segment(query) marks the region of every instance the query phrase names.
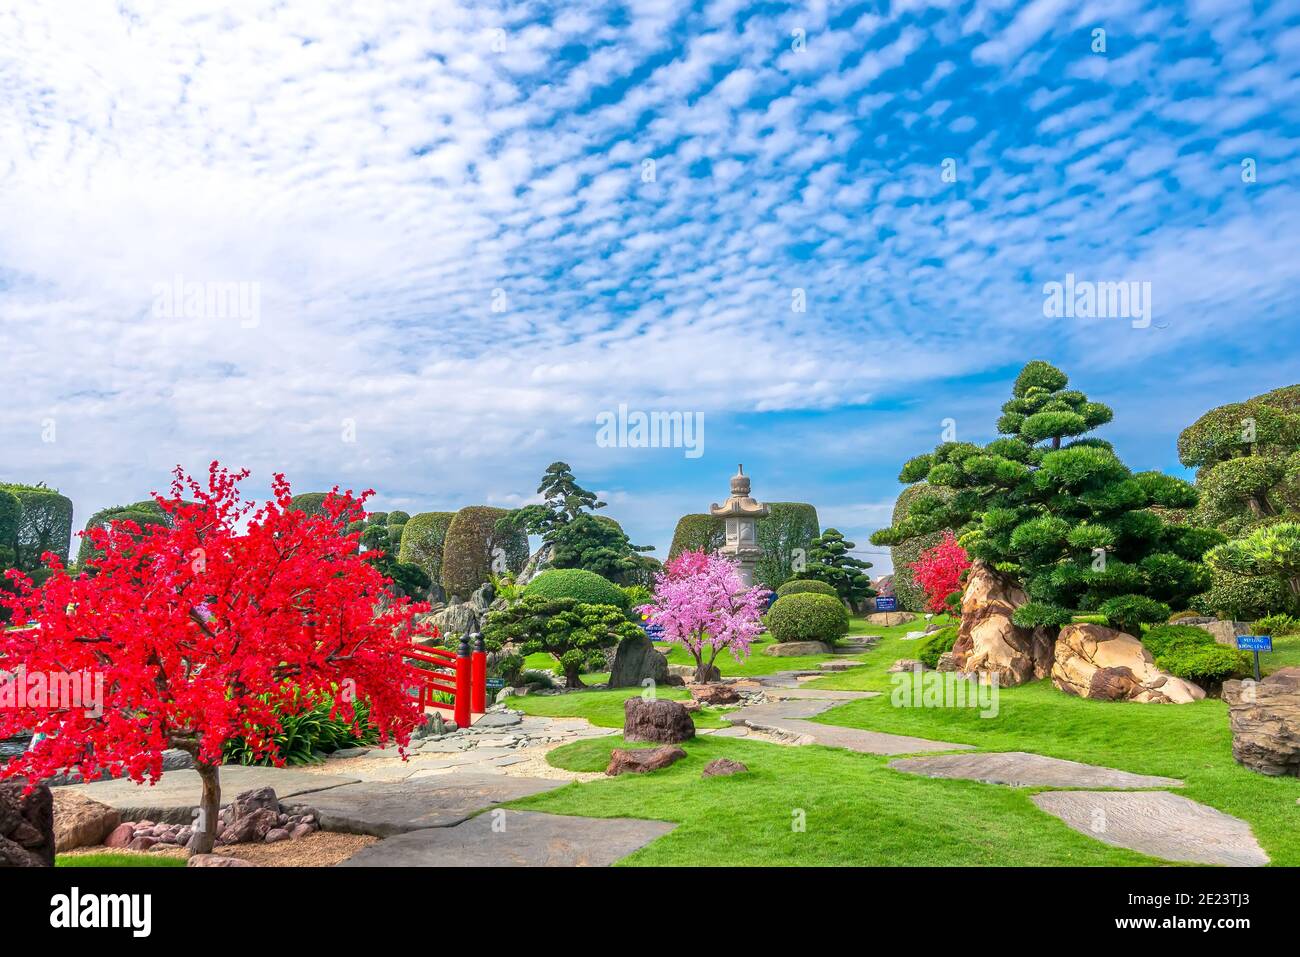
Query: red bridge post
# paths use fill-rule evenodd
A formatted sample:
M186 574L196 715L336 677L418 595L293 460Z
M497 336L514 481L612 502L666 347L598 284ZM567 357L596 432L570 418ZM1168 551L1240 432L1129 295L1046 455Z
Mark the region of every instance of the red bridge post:
M486 712L486 683L487 659L484 640L482 634L475 634L471 668L472 688L470 699L472 712L480 714Z
M467 634L462 634L458 648L455 669L456 690L454 704L454 719L459 728L468 728L471 723L471 663L469 639Z

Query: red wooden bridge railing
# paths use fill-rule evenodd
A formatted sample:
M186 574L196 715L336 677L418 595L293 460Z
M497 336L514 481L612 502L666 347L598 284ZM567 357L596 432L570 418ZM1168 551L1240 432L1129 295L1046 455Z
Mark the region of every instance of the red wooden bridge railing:
M482 714L486 709L486 653L482 635L462 635L456 652L434 647L414 646L403 654L406 659L420 664L407 664L407 675L411 679L421 708L433 707L452 712L454 720L459 727L470 727L473 714ZM449 696L451 701L438 700L439 695Z

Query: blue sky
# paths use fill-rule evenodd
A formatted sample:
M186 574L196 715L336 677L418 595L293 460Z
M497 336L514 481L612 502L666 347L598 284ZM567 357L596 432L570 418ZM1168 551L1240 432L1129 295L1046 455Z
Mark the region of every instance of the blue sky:
M948 418L961 439L986 440L1018 367L1035 357L1061 364L1076 385L1117 410L1105 433L1134 467L1176 469L1175 435L1206 408L1298 380L1300 4L1280 3L1003 2L862 4L239 3L58 5L19 0L0 15L0 370L0 480L45 481L75 498L78 518L162 488L176 462L199 471L213 458L251 468L262 491L272 470L284 470L298 489L375 486L380 506L417 510L526 503L547 463L564 458L637 540L666 549L676 517L720 499L741 460L760 499L808 501L860 543L889 517L900 462L935 445ZM1153 321L1044 317L1044 285L1070 273L1088 281L1150 283ZM704 416L704 452L599 446L595 417L618 407ZM158 309L158 284L237 282L256 292L256 310L216 316Z

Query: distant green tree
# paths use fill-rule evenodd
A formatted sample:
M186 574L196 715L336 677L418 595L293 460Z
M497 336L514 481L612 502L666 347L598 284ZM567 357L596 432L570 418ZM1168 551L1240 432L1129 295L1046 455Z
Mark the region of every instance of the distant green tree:
M755 581L772 591L800 573L794 568L801 556L806 563L808 549L821 530L816 509L812 504L791 502L770 502L768 516L758 519L756 526L756 540L762 551L755 569Z
M643 635L642 630L630 622L622 609L612 605L581 603L571 598L553 598L537 594L527 594L504 609L488 612L483 638L494 652L509 644L522 656L542 652L549 653L558 661L565 675L566 688L583 688L580 676L583 670L603 663L603 649L626 639Z
M808 564L800 577L824 582L834 587L839 597L852 608L857 608L864 602L875 595L869 576L864 572L872 567L871 563L857 558L850 554L855 545L834 528L829 528L811 542L808 551Z
M14 553L14 566L25 572L31 573L42 568L41 556L45 551L55 552L64 564L68 563L72 531L73 503L69 498L44 485L0 484L0 491L8 492L18 501L21 511L10 547Z

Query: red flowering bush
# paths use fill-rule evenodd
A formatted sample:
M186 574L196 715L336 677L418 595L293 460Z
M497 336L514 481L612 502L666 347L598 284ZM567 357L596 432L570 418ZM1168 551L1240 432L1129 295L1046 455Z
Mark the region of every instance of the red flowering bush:
M248 472L231 473L213 462L205 489L177 468L169 497L155 496L172 521L142 528L129 521L87 531L96 553L90 573L73 579L52 552L43 556L53 573L40 589L18 571L6 572L17 592L1 597L18 629L0 632L0 666L14 674L93 678L96 702L46 699L0 712L0 738L28 731L37 733L31 748L0 769L0 778L27 776L34 780L74 768L87 780L102 774L153 783L161 774L163 749L180 748L192 754L204 785L195 852L212 850L220 798L218 771L226 741L240 737L252 755L276 758L274 738L281 730L279 718L324 695L334 699L334 715L355 723L354 700L363 699L379 738L405 744L423 715L404 685L402 656L414 637L413 615L426 608L392 596L385 576L358 551L358 533L347 534L345 525L362 518L368 493L327 494L321 515L291 509L289 483L275 474L272 500L259 506L241 499L237 485Z
M962 576L971 565L967 552L957 542L953 533L948 530L937 545L922 552L916 561L910 565L914 580L925 592L927 609L938 614L948 609L950 596L960 592L962 585Z

